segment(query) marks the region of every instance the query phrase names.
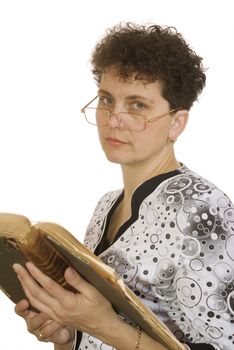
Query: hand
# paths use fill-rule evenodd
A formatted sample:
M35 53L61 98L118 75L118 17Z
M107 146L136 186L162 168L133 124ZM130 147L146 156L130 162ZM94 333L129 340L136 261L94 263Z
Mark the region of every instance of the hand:
M52 320L50 316L43 312L39 313L34 312L29 309L30 303L26 300L22 300L16 304L15 309L16 314L20 316L25 319L27 325L28 331L36 336L39 341L50 342L57 344L63 345L68 343L73 340L74 336L74 331L65 327L61 326L57 321Z
M77 293L66 290L50 278L44 274L31 263L26 264L28 271L21 265L15 264L14 269L19 278L25 293L31 305L38 310L47 315L58 323L73 329L77 329L88 333L101 339L105 339L105 335L112 322L116 321L119 318L113 309L110 303L99 291L86 281L70 267L65 272L65 279L71 286L77 290Z
M39 313L30 310L29 307L30 306L28 301L24 299L19 302L15 307L15 311L17 315L21 316L25 321L27 325L28 331L36 336L38 340L46 342L51 342L62 345L66 344L73 340L74 336L74 331L65 327L61 326L57 321L52 320L50 316L43 312Z

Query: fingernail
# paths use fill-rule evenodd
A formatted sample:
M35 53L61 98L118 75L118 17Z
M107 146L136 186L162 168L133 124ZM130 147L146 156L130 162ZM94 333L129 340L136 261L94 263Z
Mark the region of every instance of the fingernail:
M67 269L67 273L72 277L76 275L76 271L71 267L68 267Z
M12 267L13 267L14 270L17 274L21 269L21 265L17 263L14 263Z
M34 265L30 262L28 262L27 261L26 266L29 271L34 269Z

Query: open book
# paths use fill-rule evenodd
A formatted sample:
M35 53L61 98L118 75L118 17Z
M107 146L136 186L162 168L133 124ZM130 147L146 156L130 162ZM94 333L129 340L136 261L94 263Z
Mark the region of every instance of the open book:
M31 261L46 274L55 280L64 287L71 290L73 288L67 284L64 278L65 269L70 266L77 270L83 277L100 291L105 297L109 299L116 311L125 316L131 321L170 350L184 350L183 346L174 336L169 330L138 298L123 282L115 272L114 270L106 265L64 228L58 224L47 222L40 222L32 224L29 219L22 215L7 213L0 213L0 289L15 303L26 297L25 296L12 265L16 262L20 263L24 265L26 261Z

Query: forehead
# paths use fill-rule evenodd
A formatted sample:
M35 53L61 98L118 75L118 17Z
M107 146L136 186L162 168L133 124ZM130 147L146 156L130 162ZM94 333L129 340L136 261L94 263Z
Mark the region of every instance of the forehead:
M162 91L161 87L161 83L158 81L149 83L144 80L137 79L135 75L133 75L127 78L123 78L118 75L116 71L110 70L103 74L100 82L99 87L100 91L105 91L113 96L118 95L139 95L147 98L158 97L162 97L161 91Z

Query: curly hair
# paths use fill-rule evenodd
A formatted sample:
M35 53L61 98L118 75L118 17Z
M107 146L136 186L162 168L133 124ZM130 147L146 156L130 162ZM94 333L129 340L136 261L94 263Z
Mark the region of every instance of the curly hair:
M140 25L130 22L124 24L121 23L111 28L107 29L106 34L96 46L91 57L92 72L95 80L99 86L101 80L102 74L108 70L114 68L121 79L126 80L132 77L150 83L157 81L161 82L162 91L162 95L169 103L171 108L181 107L189 110L198 97L205 85L206 79L205 70L202 64L202 59L193 51L174 27L168 27L156 25Z

